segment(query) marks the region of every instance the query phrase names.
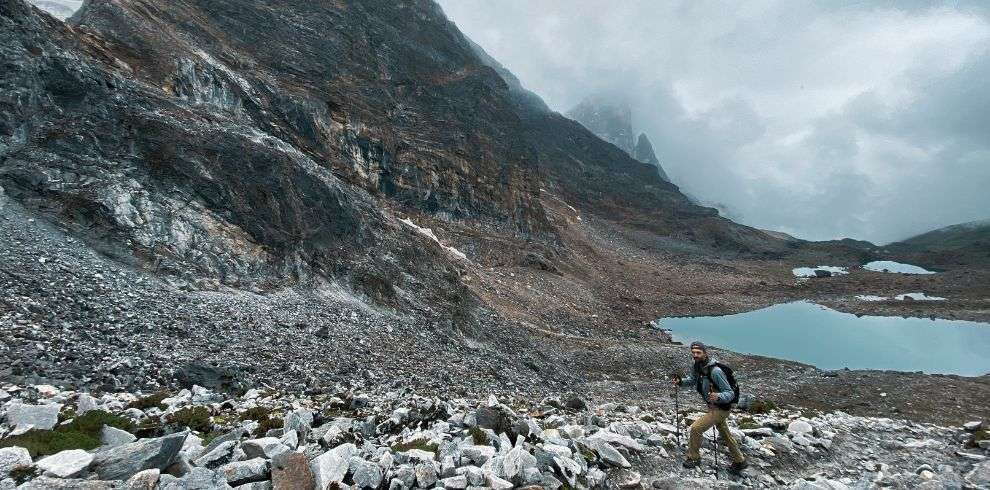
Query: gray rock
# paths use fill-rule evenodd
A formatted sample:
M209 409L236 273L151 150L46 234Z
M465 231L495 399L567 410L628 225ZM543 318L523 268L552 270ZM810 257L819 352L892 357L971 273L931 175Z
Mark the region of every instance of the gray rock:
M110 490L116 487L117 482L76 479L64 479L44 476L40 476L18 487L17 490Z
M441 481L442 486L446 489L455 490L459 490L467 488L468 482L467 477L463 475L459 475L445 478Z
M477 427L493 430L496 434L512 432L512 423L507 414L498 407L481 407L474 413Z
M207 445L203 451L203 454L207 454L223 444L230 441L239 442L241 437L243 437L247 431L243 427L239 427L228 432L214 439Z
M973 432L977 431L980 427L981 427L982 423L981 421L972 421L963 424L963 428L968 431Z
M985 461L974 465L972 470L965 475L965 479L969 484L980 487L990 486L990 461Z
M467 459L470 461L480 465L486 462L495 455L496 451L494 447L488 446L472 445L463 447L461 450L462 457Z
M86 468L91 464L94 458L93 455L84 450L78 449L66 450L41 459L34 464L46 475L61 478L72 478L81 475Z
M354 485L360 488L369 488L373 489L377 488L381 485L383 478L383 468L376 463L367 461L359 457L352 457L349 465Z
M640 487L642 478L640 473L630 469L614 468L607 472L606 479L613 487L628 489Z
M18 429L31 428L41 430L50 430L54 428L58 421L58 415L62 407L61 404L55 403L40 405L31 405L19 403L13 403L8 409L6 416L7 424Z
M508 490L514 487L513 483L499 477L493 473L486 473L486 479L487 485L494 490Z
M75 412L77 416L82 415L88 412L98 409L98 404L95 398L88 394L84 393L78 396L77 403L76 411Z
M0 479L4 478L13 470L32 466L32 459L28 450L21 447L10 447L0 448Z
M248 440L242 443L240 448L244 453L247 458L256 458L261 457L267 459L271 459L280 454L290 451L289 447L281 443L280 439L272 437L263 438Z
M213 469L217 468L233 460L233 455L237 442L235 441L227 441L210 450L192 461L192 465Z
M220 467L218 471L230 485L235 486L268 480L271 472L269 463L265 458L257 457L249 460L232 462Z
M469 484L473 486L482 486L485 482L485 475L482 469L473 465L464 467L464 475L467 479Z
M416 481L418 486L424 488L431 488L437 483L437 472L433 462L426 462L415 465L415 469Z
M355 445L351 443L347 443L338 446L313 460L310 464L315 480L317 489L324 489L329 485L333 483L341 483L344 479L349 469L350 459L357 453L357 449Z
M396 482L401 486L405 488L411 488L415 484L416 474L415 469L411 466L405 465L397 468L396 467L393 473L392 484Z
M205 490L232 489L222 474L206 468L201 468L197 467L192 469L190 472L179 479L173 479L168 475L162 475L159 485L159 490Z
M762 428L750 429L742 429L742 433L749 437L770 437L774 435L773 430L767 427L760 427Z
M258 482L253 482L237 486L236 489L239 490L270 490L274 489L272 481L262 481Z
M280 442L290 449L293 450L297 448L299 444L299 439L297 430L290 430L286 432L279 437Z
M595 439L585 438L580 441L590 449L595 452L602 461L608 465L626 468L631 466L624 456L608 443L600 439Z
M807 436L812 434L814 430L812 425L806 421L800 420L794 420L788 425L787 430L788 435L798 435L798 434Z
M93 463L93 468L100 478L108 480L125 480L142 470L154 468L163 469L175 462L189 432L182 432L163 437L150 439L143 439L116 447L96 454Z
M826 479L806 480L802 479L794 482L789 488L791 490L847 490L850 488L845 484L835 480Z
M509 451L504 458L502 463L503 471L502 476L507 479L514 481L521 477L524 470L528 468L535 468L537 464L537 459L521 446L517 446Z
M154 490L160 478L161 472L159 469L149 469L137 473L127 480L123 488L126 490Z
M433 462L436 457L435 453L428 451L417 449L411 449L403 452L397 453L397 460L401 463L410 462L414 463L419 462Z
M306 409L299 409L288 413L283 420L283 429L287 432L291 430L297 431L303 439L310 432L314 418L313 412Z
M132 434L126 431L105 425L101 428L101 443L105 446L114 447L133 442L138 439Z
M637 442L631 437L615 433L608 430L599 430L587 438L594 439L599 439L607 442L611 444L616 444L627 448L634 451L641 452L647 448Z

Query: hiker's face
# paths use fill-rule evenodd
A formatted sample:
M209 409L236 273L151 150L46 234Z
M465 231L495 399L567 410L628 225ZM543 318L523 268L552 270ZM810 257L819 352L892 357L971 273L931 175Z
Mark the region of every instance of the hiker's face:
M696 362L705 360L707 358L707 354L702 350L697 348L692 348L691 353L692 357Z

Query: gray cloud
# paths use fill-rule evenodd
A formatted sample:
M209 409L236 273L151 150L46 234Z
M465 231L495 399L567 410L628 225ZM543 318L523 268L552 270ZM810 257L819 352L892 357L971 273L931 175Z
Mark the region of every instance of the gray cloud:
M650 136L663 165L674 182L692 196L727 209L727 214L745 223L813 239L852 237L884 243L937 227L990 216L990 72L990 10L985 2L958 2L934 6L927 2L857 2L849 4L771 1L741 3L565 0L525 1L441 0L440 4L461 29L507 67L554 109L565 112L587 95L602 90L625 92L633 103L635 124Z

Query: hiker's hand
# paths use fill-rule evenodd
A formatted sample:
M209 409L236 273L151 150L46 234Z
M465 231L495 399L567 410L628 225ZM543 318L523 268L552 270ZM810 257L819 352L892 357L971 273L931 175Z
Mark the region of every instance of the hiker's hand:
M711 403L717 403L719 400L719 396L718 394L713 392L714 393L710 393L708 398Z

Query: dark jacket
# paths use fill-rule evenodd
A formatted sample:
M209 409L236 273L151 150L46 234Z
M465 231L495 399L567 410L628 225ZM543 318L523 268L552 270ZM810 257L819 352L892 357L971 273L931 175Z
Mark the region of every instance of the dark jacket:
M712 406L708 399L708 394L712 391L718 392L719 403L727 404L731 402L735 394L729 382L721 368L715 366L717 360L709 355L707 364L703 364L696 362L693 370L690 376L681 380L681 386L688 386L695 387L700 378L701 388L700 393L705 403ZM708 377L704 372L711 368L711 373L710 377L715 383L715 387L713 391Z

